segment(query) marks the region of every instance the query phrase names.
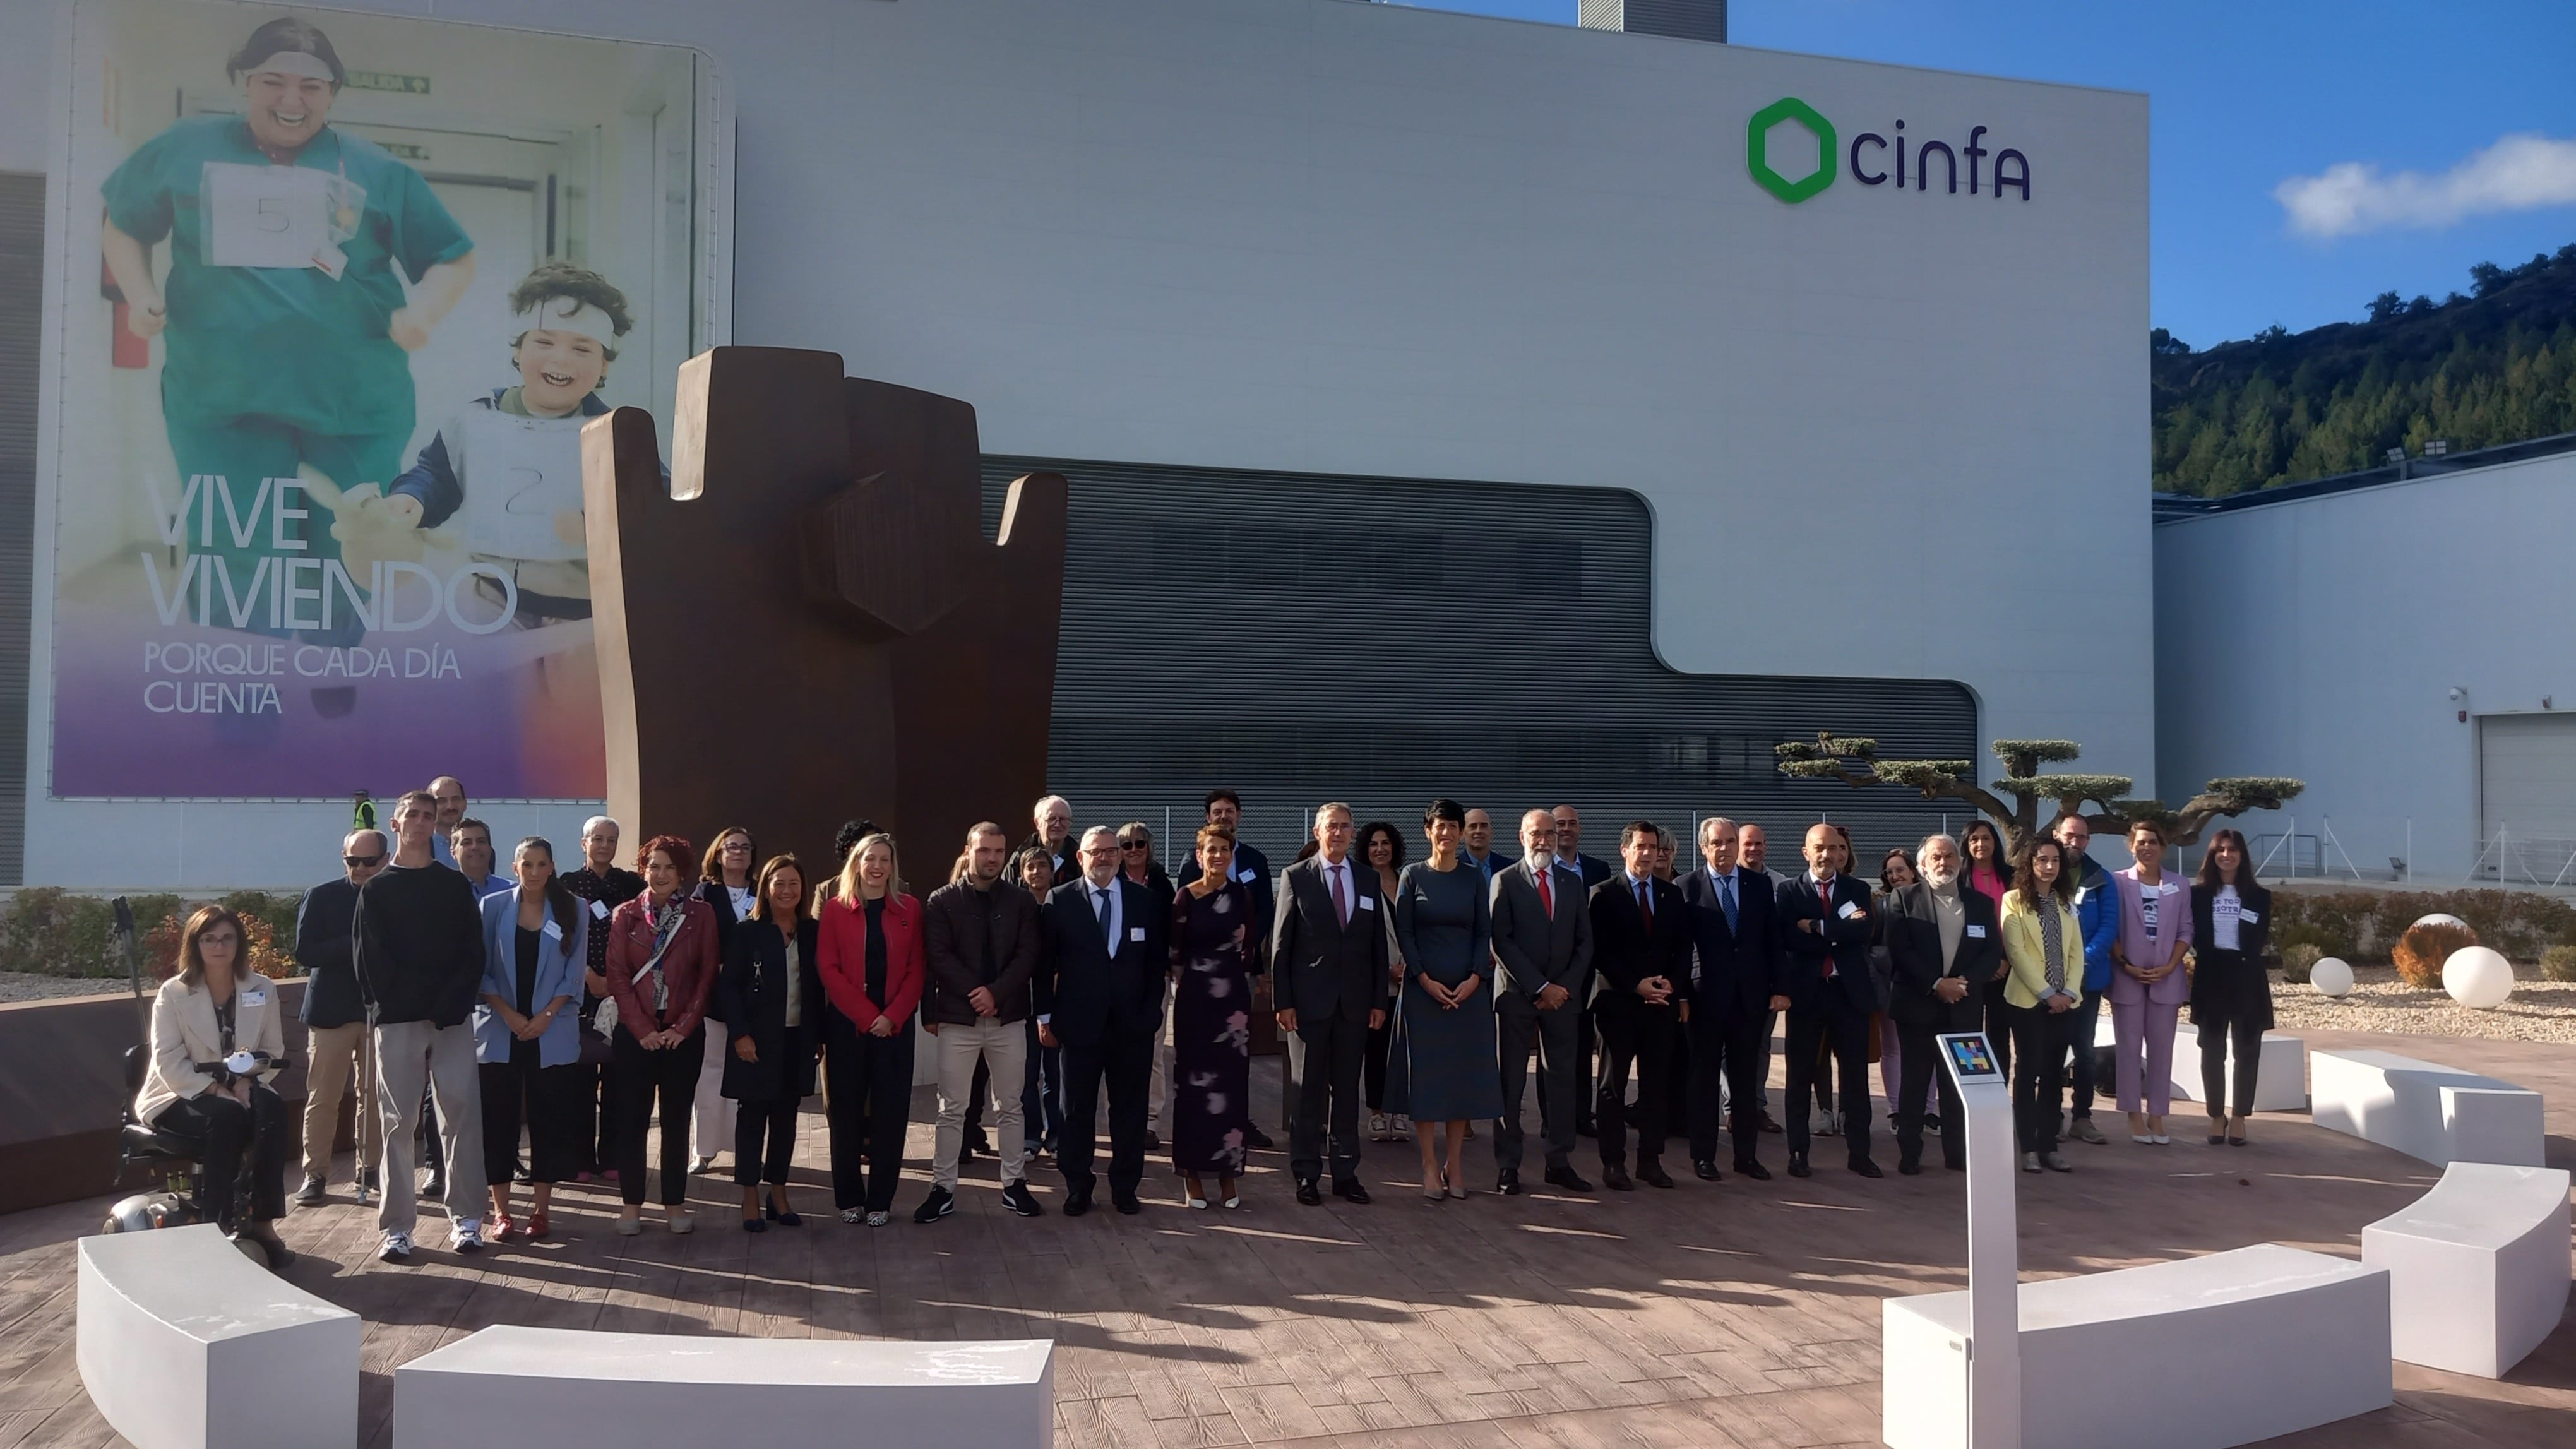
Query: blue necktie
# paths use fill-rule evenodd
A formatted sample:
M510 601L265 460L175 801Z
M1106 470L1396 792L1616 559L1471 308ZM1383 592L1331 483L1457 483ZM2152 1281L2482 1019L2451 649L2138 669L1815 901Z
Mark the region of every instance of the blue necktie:
M1722 907L1726 916L1731 934L1738 929L1738 912L1732 872L1719 878Z
M1110 934L1108 894L1105 889L1094 888L1096 918L1105 944L1113 956L1116 949L1116 943Z

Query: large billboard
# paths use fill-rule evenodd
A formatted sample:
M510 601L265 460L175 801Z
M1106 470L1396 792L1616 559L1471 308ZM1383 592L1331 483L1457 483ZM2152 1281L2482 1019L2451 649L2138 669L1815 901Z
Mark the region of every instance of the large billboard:
M682 48L212 0L84 0L75 13L57 388L51 794L56 797L321 798L459 775L480 799L591 799L606 788L577 441L584 421L617 405L649 406L666 422L677 363L724 338L723 227L715 195L723 122L706 58Z

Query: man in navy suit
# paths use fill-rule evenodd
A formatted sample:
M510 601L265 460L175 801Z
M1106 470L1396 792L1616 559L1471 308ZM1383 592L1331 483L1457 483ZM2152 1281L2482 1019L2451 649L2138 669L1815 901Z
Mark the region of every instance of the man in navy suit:
M1771 1013L1783 965L1776 921L1777 886L1765 873L1744 867L1739 860L1740 826L1722 815L1702 821L1699 842L1704 865L1678 882L1689 911L1697 962L1690 990L1686 1022L1691 1065L1689 1135L1694 1173L1704 1181L1720 1180L1716 1156L1722 1095L1731 1099L1732 1160L1736 1171L1758 1181L1771 1177L1755 1156L1760 1136L1760 1087Z
M1623 828L1620 848L1625 871L1592 888L1589 898L1595 948L1594 960L1602 985L1596 1001L1604 1067L1598 1091L1598 1139L1605 1185L1620 1192L1634 1189L1625 1166L1628 1110L1624 1096L1632 1062L1637 1072L1637 1178L1658 1189L1674 1185L1659 1161L1667 1136L1668 1079L1687 995L1692 936L1689 914L1678 887L1654 874L1662 832L1651 822L1637 819Z
M1300 1204L1321 1205L1319 1182L1329 1152L1334 1194L1358 1205L1371 1201L1357 1174L1361 1081L1366 1035L1385 1024L1390 972L1386 902L1378 874L1349 858L1354 830L1349 806L1336 802L1318 809L1314 830L1319 852L1281 873L1271 948L1277 1022L1286 1044L1291 1085L1290 1166Z
M1881 1005L1868 957L1872 926L1872 897L1866 882L1835 868L1841 839L1830 824L1810 826L1802 850L1809 870L1777 889L1785 968L1773 1005L1787 1011L1787 1132L1792 1177L1808 1177L1809 1120L1820 1047L1830 1050L1839 1071L1850 1170L1869 1178L1884 1176L1869 1155L1868 1029L1870 1017Z
M1079 852L1082 875L1053 889L1041 914L1041 960L1034 1003L1043 1045L1062 1047L1066 1106L1058 1159L1067 1187L1066 1215L1079 1217L1090 1209L1094 1189L1095 1112L1105 1081L1112 1147L1108 1176L1113 1204L1121 1214L1135 1215L1145 1158L1146 1100L1155 1042L1162 1023L1168 968L1168 924L1151 891L1122 875L1115 830L1097 826L1082 835Z

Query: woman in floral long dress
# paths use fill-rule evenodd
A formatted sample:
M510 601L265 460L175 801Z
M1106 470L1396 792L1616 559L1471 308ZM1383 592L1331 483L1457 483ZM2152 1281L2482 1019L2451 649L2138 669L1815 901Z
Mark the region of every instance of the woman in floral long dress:
M1228 1209L1241 1206L1235 1182L1244 1169L1248 1125L1251 958L1246 946L1252 913L1248 893L1231 875L1235 833L1225 825L1202 826L1196 839L1201 875L1175 894L1170 942L1177 983L1174 1000L1171 1158L1185 1182L1187 1206L1198 1210L1209 1206L1202 1176L1213 1171L1219 1178L1218 1200Z

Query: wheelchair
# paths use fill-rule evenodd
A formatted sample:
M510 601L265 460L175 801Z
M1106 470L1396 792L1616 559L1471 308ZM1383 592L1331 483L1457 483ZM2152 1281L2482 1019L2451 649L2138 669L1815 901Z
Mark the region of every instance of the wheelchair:
M112 1233L185 1226L206 1221L203 1213L201 1143L193 1138L163 1130L136 1117L134 1103L149 1068L149 1045L127 1047L122 1058L124 1094L118 1140L117 1182L121 1185L138 1165L147 1167L155 1177L154 1187L121 1199L111 1207L100 1231ZM268 1258L255 1243L242 1243L244 1253L265 1267ZM249 1165L246 1153L240 1186L247 1191Z

